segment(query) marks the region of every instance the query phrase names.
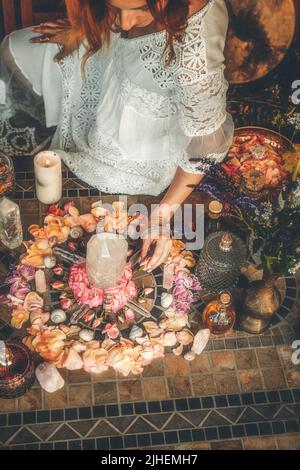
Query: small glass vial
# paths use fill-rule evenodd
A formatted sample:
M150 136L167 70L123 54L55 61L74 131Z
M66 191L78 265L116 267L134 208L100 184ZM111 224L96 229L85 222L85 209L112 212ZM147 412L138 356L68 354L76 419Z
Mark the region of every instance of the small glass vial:
M11 250L18 248L22 244L23 238L23 234L19 206L8 198L4 197L0 199L0 240L5 246Z
M232 295L227 291L223 291L220 295L218 300L215 300L208 304L203 313L203 320L204 326L210 330L212 334L217 335L221 335L226 333L232 329L235 323L236 317L235 311L232 307Z
M222 231L222 223L223 205L222 203L216 200L210 202L208 210L208 219L206 224L205 231L206 236L207 236L213 233Z

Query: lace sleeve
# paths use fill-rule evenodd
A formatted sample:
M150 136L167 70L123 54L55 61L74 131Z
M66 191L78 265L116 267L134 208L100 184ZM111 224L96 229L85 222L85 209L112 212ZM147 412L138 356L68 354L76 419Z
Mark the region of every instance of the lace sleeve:
M224 78L223 68L200 79L197 83L190 85L177 87L176 96L176 101L180 131L176 138L177 142L182 147L182 159L180 165L186 172L195 173L208 173L211 166L220 163L225 157L231 145L233 136L234 127L232 117L226 112L226 94L228 86Z
M226 7L223 0L217 0L209 3L206 12L190 25L183 44L177 48L178 60L178 68L175 78L174 98L177 111L179 132L176 132L175 141L182 157L180 164L181 168L190 173L208 173L212 165L220 163L225 157L232 143L234 127L232 117L226 112L228 84L224 75L224 50L227 31L228 19Z

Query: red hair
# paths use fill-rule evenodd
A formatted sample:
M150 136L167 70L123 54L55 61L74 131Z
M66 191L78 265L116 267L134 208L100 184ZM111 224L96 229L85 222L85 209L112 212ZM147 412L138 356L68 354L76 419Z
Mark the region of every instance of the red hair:
M56 60L60 60L74 51L78 49L81 44L85 40L87 44L87 52L84 58L83 67L89 57L98 51L104 46L109 44L111 31L113 31L117 14L107 7L105 0L65 0L68 18L71 24L72 28L65 33L62 38L62 49ZM146 0L151 13L158 25L167 31L168 38L167 47L169 47L171 53L168 62L170 62L175 55L174 48L174 39L180 40L186 28L189 12L190 0L167 0L166 6L163 6L162 0Z

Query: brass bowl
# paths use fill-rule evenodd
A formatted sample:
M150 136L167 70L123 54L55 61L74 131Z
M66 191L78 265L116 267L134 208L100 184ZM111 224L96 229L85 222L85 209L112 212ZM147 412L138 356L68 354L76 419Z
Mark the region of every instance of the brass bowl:
M298 0L226 0L231 19L226 46L227 76L230 83L236 85L246 85L272 76L274 72L284 61L296 39L298 26Z
M250 315L244 315L240 316L239 324L242 330L250 334L259 335L265 332L268 328L270 324L270 320L266 320L255 318Z

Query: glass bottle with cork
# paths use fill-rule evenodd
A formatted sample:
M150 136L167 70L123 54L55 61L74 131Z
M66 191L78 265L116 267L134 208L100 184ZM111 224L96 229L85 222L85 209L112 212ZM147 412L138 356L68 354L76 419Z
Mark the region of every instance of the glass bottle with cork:
M218 299L213 301L208 304L203 313L203 317L202 318L204 326L210 330L212 334L217 335L221 335L226 333L232 329L235 323L236 319L236 313L232 305L232 296L229 291L225 291L220 294Z
M222 231L223 227L223 222L222 218L223 214L223 204L216 200L214 200L210 202L208 209L208 216L205 229L205 235L207 236L213 233L217 232Z

